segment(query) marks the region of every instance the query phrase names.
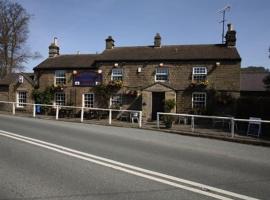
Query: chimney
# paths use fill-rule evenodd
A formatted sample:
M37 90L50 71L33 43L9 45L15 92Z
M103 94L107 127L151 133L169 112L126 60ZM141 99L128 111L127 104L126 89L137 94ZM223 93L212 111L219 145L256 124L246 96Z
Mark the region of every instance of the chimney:
M113 36L107 36L109 37L105 40L106 42L106 49L113 49L114 47L114 41L112 37Z
M226 41L226 46L229 47L235 47L236 43L236 32L233 28L232 24L227 24L228 29L225 37Z
M161 47L161 37L159 33L158 32L154 38L154 47Z
M54 37L53 42L49 47L49 58L55 57L59 55L59 49L60 49L58 45L58 42L57 37Z

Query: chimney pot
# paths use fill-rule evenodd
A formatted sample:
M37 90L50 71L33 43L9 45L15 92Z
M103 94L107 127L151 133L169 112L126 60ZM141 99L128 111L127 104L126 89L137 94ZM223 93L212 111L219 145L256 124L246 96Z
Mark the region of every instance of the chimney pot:
M236 32L237 31L233 30L233 28L232 24L227 24L228 29L225 37L226 41L226 46L229 47L234 47L236 44Z
M157 33L154 38L154 47L161 47L161 37L159 33Z
M113 40L112 36L107 36L109 37L105 40L106 42L106 49L113 49L114 47L114 38Z
M228 31L233 31L233 25L229 23L228 25L227 23Z
M59 51L60 49L58 45L57 37L54 37L53 39L53 43L51 43L51 45L49 47L49 58L55 57L59 55Z
M58 46L58 41L57 37L54 37L54 43L53 41L54 45Z

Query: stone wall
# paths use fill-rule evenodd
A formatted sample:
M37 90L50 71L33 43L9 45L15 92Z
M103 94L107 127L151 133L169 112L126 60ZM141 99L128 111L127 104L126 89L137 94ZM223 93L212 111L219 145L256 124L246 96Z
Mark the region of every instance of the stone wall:
M181 113L187 113L191 111L191 100L192 92L197 91L195 87L192 91L188 89L192 79L192 67L201 66L207 67L208 71L207 79L209 83L207 87L199 90L198 91L206 91L213 89L219 91L226 91L231 92L234 96L238 97L240 88L240 61L212 60L214 61L195 61L163 62L163 67L169 69L169 80L165 83L173 89L173 92L166 93L166 99L172 98L176 98L176 106L175 111ZM149 91L145 91L143 90L155 82L155 71L157 67L159 67L160 62L122 62L118 63L118 68L123 68L123 87L127 90L136 90L139 95L131 97L129 96L123 95L123 109L141 109L145 112L143 114L147 119L151 114L152 105L151 92ZM82 106L82 93L92 92L90 87L85 87L73 86L72 73L73 70L67 70L66 78L67 82L63 90L67 94L66 99L66 104L69 105ZM41 70L36 72L38 75L39 88L43 91L46 87L54 85L54 70ZM103 82L106 85L111 79L111 73L114 63L104 62L106 63L97 63L98 68L102 70ZM139 67L142 69L141 72L137 72ZM98 106L98 102L96 102L96 106ZM219 65L216 64L218 61Z
M168 63L163 62L163 68L169 68L169 79L167 83L173 86L177 90L183 90L187 88L191 82L192 78L192 67L201 66L205 66L208 70L208 74L207 78L209 82L208 88L213 88L219 90L224 90L235 91L239 92L240 88L240 61L209 61L200 62L196 61ZM154 83L155 83L155 70L159 65L160 62L152 63L143 63L139 62L135 63L127 62L129 63L119 63L119 68L123 68L123 86L140 87L145 87ZM99 67L102 69L103 79L106 84L111 80L111 73L114 63L104 63ZM137 71L139 66L143 69L140 73ZM216 64L218 62L221 64L218 67Z

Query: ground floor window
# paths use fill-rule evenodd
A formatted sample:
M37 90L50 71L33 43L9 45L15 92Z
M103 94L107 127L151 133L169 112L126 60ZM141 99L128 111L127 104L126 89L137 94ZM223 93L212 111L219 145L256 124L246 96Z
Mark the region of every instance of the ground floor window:
M63 105L61 106L65 105L65 93L61 92L57 92L56 94L55 92L55 105Z
M192 108L205 108L206 106L206 93L202 92L195 92L193 93L192 94Z
M120 95L113 95L111 98L111 107L116 108L120 107L122 104L122 96Z
M92 93L85 93L87 94L83 94L83 101L82 104L83 102L83 107L94 107L94 94Z
M17 93L17 97L16 101L17 103L17 107L24 107L26 102L27 96L27 92L25 91L18 91Z

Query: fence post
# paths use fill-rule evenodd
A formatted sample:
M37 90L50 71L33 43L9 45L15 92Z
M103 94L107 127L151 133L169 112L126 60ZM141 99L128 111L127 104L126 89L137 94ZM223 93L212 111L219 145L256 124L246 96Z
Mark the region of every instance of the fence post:
M59 114L59 105L56 105L56 120L58 120Z
M112 111L113 110L109 109L109 125L111 125L112 121Z
M160 127L159 120L160 122L159 117L159 112L157 112L157 126L158 130Z
M36 104L33 104L33 117L36 117Z
M13 102L12 105L12 114L15 115L15 102Z
M235 132L235 122L233 116L231 119L231 137L234 138Z
M194 116L192 116L191 120L191 124L192 132L194 132Z
M142 111L139 111L139 128L143 127L142 126Z
M84 107L81 107L81 120L79 121L83 122L84 116Z

